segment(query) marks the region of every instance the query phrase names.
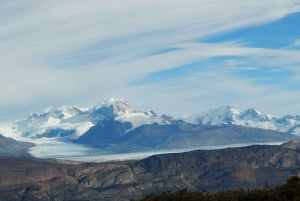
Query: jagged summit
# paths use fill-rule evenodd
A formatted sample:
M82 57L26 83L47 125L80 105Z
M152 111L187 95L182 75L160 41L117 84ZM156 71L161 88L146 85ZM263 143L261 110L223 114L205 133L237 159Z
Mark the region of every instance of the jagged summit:
M287 132L293 134L300 135L300 120L299 116L287 115L283 117L276 117L271 115L267 115L260 112L256 110L251 108L243 110L239 109L229 106L222 106L217 108L193 115L186 117L185 120L192 123L207 125L214 125L231 124L244 126L258 128L274 130L282 132Z
M147 112L137 111L124 99L111 98L109 99L89 108L82 108L72 105L67 105L59 107L49 107L39 112L33 113L26 119L10 122L6 124L0 125L0 129L6 132L8 136L16 136L18 133L21 137L30 138L41 138L45 137L50 138L69 138L73 139L79 137L88 131L92 127L104 120L107 120L123 122L128 122L132 125L131 130L145 124L159 123L162 124L168 122L163 119L164 118L159 116L152 110Z
M125 99L111 98L91 108L89 114L93 121L95 122L106 119L115 118L128 115L131 114L136 113L136 111Z
M236 124L243 125L245 122L245 125L250 125L254 123L255 122L261 123L262 122L269 122L273 117L270 115L265 115L258 111L252 108L247 109L243 110L238 109L231 106L225 105L205 112L190 116L188 121L193 121L194 123L198 123L208 125L232 124Z
M159 116L153 111L155 110L151 109L147 111L146 114L148 115L155 116Z
M92 110L95 112L99 111L103 111L105 110L107 114L111 116L120 114L129 113L135 112L135 110L125 99L111 98L99 104L95 106L94 106ZM111 114L108 114L109 113Z
M50 117L54 118L63 119L67 119L74 116L86 111L87 110L78 107L74 105L66 105L57 108L53 107L48 107L40 112L32 113L31 114L28 118L29 119L46 118L50 118Z
M124 135L128 132L142 126L154 124L159 125L172 125L178 123L190 123L202 125L214 125L231 124L257 128L269 129L292 134L300 134L300 117L289 115L279 118L269 115L265 115L254 109L241 110L228 105L223 106L182 119L176 119L167 115L158 115L151 109L148 111L139 111L135 109L124 99L115 98L111 98L94 106L85 109L72 105L67 105L59 107L50 107L36 113L32 113L28 118L12 122L0 123L0 130L7 136L18 136L28 138L54 138L75 139L80 137L86 133L91 128L104 122L109 122L113 125L118 124L127 124Z
M291 139L297 138L297 136L291 135L300 133L300 121L296 120L299 117L289 116L278 118L262 114L254 109L239 110L231 106L224 106L210 110L194 117L192 124L183 119L176 119L167 115L158 115L151 109L147 111L142 111L136 110L124 99L111 98L95 106L84 109L71 105L59 107L50 107L40 112L34 113L28 118L17 121L0 123L0 132L6 136L36 143L40 147L47 146L53 143L59 147L61 142L76 143L92 146L100 147L107 150L115 152L122 151L131 151L153 149L190 148L202 145L216 145L267 142L282 142ZM42 154L39 149L35 149L35 153ZM258 128L271 129L275 131L256 129ZM213 125L228 124L224 126L215 126ZM250 129L242 126L255 127ZM288 133L279 133L278 131L286 132Z
M241 111L229 105L225 105L214 109L209 110L205 112L204 112L189 116L186 120L193 123L198 123L208 125L209 125L230 124L236 117L240 112Z

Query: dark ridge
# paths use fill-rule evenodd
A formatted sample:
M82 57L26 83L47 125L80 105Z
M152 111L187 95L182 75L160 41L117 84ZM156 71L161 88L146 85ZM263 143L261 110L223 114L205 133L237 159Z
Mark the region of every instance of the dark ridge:
M4 136L0 134L0 158L3 157L30 157L30 154L28 153L28 149L34 145L33 143L23 142L17 141L11 138L4 137Z
M185 153L156 155L139 161L96 163L82 163L67 161L37 159L33 158L6 158L0 159L0 200L13 201L28 200L32 201L45 200L91 200L126 201L140 198L148 194L157 194L168 191L174 192L185 188L189 191L204 191L215 192L220 190L251 189L264 187L266 182L272 186L283 184L290 176L300 176L300 141L294 141L278 146L255 145L239 148L230 148L218 150L203 151L199 150Z

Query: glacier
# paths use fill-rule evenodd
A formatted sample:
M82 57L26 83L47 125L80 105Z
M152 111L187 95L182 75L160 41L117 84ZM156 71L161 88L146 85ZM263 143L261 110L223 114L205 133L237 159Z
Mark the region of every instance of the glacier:
M248 140L241 140L237 145L238 140L230 144L230 139L227 139L227 144L223 144L217 140L217 136L208 136L215 140L218 144L206 146L203 133L195 133L196 130L205 130L209 126L234 125L282 132L282 136L287 134L291 134L296 136L300 135L300 116L287 115L282 117L278 117L264 114L254 109L248 109L242 110L229 106L223 106L203 112L180 118L176 118L166 115L158 115L153 110L143 111L135 110L125 99L111 98L107 100L88 108L83 108L73 105L67 105L59 107L49 107L41 111L32 113L26 118L19 120L8 122L0 122L0 133L7 137L22 141L34 143L36 146L30 148L29 152L33 157L70 159L81 161L103 161L112 160L135 159L149 156L153 154L164 153L182 152L197 149L215 149L236 146L243 146L262 143L263 139L248 143L243 143ZM128 140L125 144L133 149L131 153L119 153L112 150L106 150L101 147L96 147L88 143L84 144L74 143L77 140L89 135L100 135L98 129L104 126L115 126L119 125L122 129L115 132L116 142L116 147L118 147L119 140ZM148 142L143 142L143 146L158 143L164 140L166 145L179 145L186 148L177 149L171 148L167 149L159 148L147 151L143 150L136 152L135 147L131 142L137 143L147 138ZM168 137L165 132L180 129L182 133L178 139L186 139L186 142L168 142L172 137ZM203 137L203 143L198 146L189 146L190 141L195 138L196 142L200 142ZM285 142L286 137L282 137L283 141L271 142L272 138L266 139L266 143L276 144ZM105 139L91 136L88 140L97 139ZM280 135L277 132L275 140L281 139ZM157 132L153 136L151 132ZM270 132L267 136L273 136ZM152 139L161 137L163 139ZM90 132L94 129L97 132Z

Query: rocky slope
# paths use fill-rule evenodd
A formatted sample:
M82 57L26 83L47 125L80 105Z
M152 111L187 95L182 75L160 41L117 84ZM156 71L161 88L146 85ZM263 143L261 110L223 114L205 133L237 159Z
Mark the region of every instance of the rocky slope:
M28 153L28 149L34 145L31 143L24 142L20 142L10 138L5 137L0 134L0 157L18 157L25 156L29 157L30 156Z
M25 200L117 200L127 200L151 193L156 193L168 190L176 190L187 188L190 190L205 190L214 191L220 189L237 189L241 187L248 188L263 186L267 182L272 185L279 184L285 181L288 177L296 175L300 176L300 145L299 141L295 141L279 146L252 146L240 148L230 148L222 150L206 151L196 151L178 154L156 155L140 161L105 163L101 164L89 163L75 163L64 161L56 161L36 159L1 159L0 164L0 200L12 201Z
M126 152L152 150L195 148L203 146L220 145L225 145L245 143L283 142L300 137L294 135L281 133L276 131L233 125L205 126L178 121L174 121L170 124L166 125L153 124L149 125L144 125L124 134L127 129L130 128L130 123L125 123L108 120L109 121L104 121L90 129L87 133L74 141L74 142L93 146L108 150L114 150L114 152Z

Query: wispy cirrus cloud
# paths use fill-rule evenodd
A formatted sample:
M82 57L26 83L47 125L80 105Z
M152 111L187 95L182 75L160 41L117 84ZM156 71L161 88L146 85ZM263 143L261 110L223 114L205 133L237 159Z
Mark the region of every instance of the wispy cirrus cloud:
M296 67L299 62L299 50L265 45L262 38L278 40L278 34L269 29L291 29L292 26L285 27L281 20L286 20L293 25L299 18L300 0L274 0L242 2L235 0L226 1L214 0L194 0L182 1L178 0L148 1L131 0L127 1L66 0L60 1L47 0L43 1L31 0L26 1L18 0L6 1L0 0L1 25L0 32L0 70L0 93L4 95L0 100L0 111L8 111L21 104L25 106L19 112L30 111L51 104L89 104L114 96L125 97L139 107L156 107L160 112L181 113L173 109L186 105L185 112L194 111L194 107L201 109L221 104L234 104L246 106L240 103L250 97L268 96L265 92L274 88L276 92L290 91L288 85L296 84L297 80L291 83L284 81L298 75ZM297 42L296 36L299 30L293 26L292 35L279 37L286 43ZM281 69L288 73L281 78L282 87L274 82L278 79L271 71L275 69ZM260 72L270 72L273 82L269 83L257 82L261 77ZM238 69L242 71L254 71L247 74L237 73ZM266 109L274 106L265 102ZM247 106L257 107L255 102ZM298 90L293 89L293 93L299 94ZM215 37L219 40L206 40ZM172 104L167 104L172 97ZM250 36L258 34L257 38Z

